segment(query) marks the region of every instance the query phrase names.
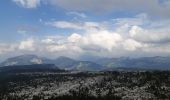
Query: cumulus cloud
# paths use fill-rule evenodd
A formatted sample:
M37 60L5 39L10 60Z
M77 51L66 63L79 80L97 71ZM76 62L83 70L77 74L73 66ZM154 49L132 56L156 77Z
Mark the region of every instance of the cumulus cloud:
M34 45L34 40L32 39L27 39L29 40L21 41L18 48L18 49L28 51L34 51L35 50Z
M103 55L104 54L108 54L112 55L112 53L119 52L120 56L122 54L128 54L128 52L139 52L144 54L151 53L154 49L158 49L160 55L160 52L169 52L170 50L168 50L169 46L167 46L165 50L161 49L166 47L162 47L161 45L168 45L170 41L169 35L170 37L170 31L169 20L163 21L157 21L149 19L148 15L143 13L131 18L120 18L114 19L112 20L114 21L109 23L110 27L114 27L110 30L108 30L108 26L102 26L100 22L95 22L95 24L92 22L85 22L78 25L81 26L82 30L86 30L83 34L73 33L72 35L68 36L65 43L71 44L80 48L84 51L82 53L93 52L93 54L99 54ZM95 28L87 28L87 26L95 26ZM69 27L65 28L66 29Z
M44 40L40 43L48 43L47 47L46 47L49 52L56 52L63 51L61 52L70 51L82 52L87 50L91 50L92 47L96 47L96 49L108 51L113 51L111 50L119 46L120 44L119 42L123 41L122 37L117 33L106 31L94 31L92 32L88 32L84 34L82 34L74 33L67 37L65 38L55 40L57 39L53 39L49 38L43 39ZM60 42L60 41L64 41L65 42Z
M28 8L35 8L40 4L40 0L14 0L12 1L23 7Z
M83 38L80 34L74 33L72 35L68 37L68 41L72 43L79 43Z
M48 22L48 25L55 27L59 29L73 29L74 32L64 36L60 35L48 36L42 37L37 39L33 38L28 38L27 40L21 41L15 44L15 47L11 47L10 45L14 45L14 44L0 45L0 53L2 54L4 51L9 52L13 52L14 50L20 52L33 52L45 54L53 56L61 56L78 57L83 55L98 56L104 57L127 56L132 56L133 54L137 54L142 56L150 54L156 55L169 54L170 50L170 24L170 20L162 21L157 21L149 19L146 14L142 14L129 18L114 19L110 21L105 22L108 24L103 24L104 22L80 22L60 21ZM11 49L8 50L9 46Z
M118 34L113 32L103 31L99 31L95 33L90 33L86 35L88 36L85 36L85 41L84 41L86 45L93 46L93 45L99 47L101 47L101 49L105 49L109 51L112 51L113 48L118 46L119 42L122 41L122 37Z
M136 40L143 42L158 43L163 43L170 42L170 36L169 34L170 30L166 30L162 29L164 30L154 29L149 29L147 30L142 28L138 26L133 26L129 32L131 38L135 39Z
M89 49L92 47L90 46L98 47L100 49L104 49L110 51L112 51L113 48L117 46L118 46L119 42L122 41L122 37L119 34L106 31L96 31L98 32L91 33L87 33L84 35L75 34L75 33L68 37L68 41L71 42L78 44L80 46L85 49Z
M143 45L145 44L143 44L132 39L128 39L124 41L123 45L125 49L131 51L136 51L134 50L139 49L145 46Z

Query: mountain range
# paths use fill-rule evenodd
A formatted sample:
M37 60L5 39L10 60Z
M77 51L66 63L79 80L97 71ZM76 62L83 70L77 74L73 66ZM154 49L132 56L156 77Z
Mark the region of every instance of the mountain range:
M23 65L27 65L42 64L53 64L57 66L58 68L66 70L70 70L83 71L98 71L103 69L103 66L100 65L96 63L88 61L79 61L66 57L59 57L55 59L49 59L44 57L40 57L35 55L20 55L22 56L12 57L14 58L9 58L0 64L1 67L6 66Z
M59 68L62 69L66 70L83 71L95 71L108 70L121 69L119 68L130 69L148 69L165 70L169 70L170 68L170 57L159 57L161 56L149 57L131 58L127 57L113 58L104 58L93 61L82 61L76 60L66 57L59 57L55 59L49 59L44 57L40 57L35 55L20 55L22 56L18 56L6 59L4 62L0 63L0 67L8 66L12 66L21 65L19 66L26 65L31 65L40 64L38 65L47 64L53 64Z
M113 58L104 58L94 61L97 63L101 65L111 69L116 68L131 68L135 69L133 68L144 69L149 69L164 70L169 70L170 68L170 57L164 57L156 56L154 57L148 57L132 58L127 57Z

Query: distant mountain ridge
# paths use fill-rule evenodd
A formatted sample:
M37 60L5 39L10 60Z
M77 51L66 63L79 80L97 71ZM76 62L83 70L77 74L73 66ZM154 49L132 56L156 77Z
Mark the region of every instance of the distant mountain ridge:
M44 57L40 57L35 55L20 55L22 56L18 56L10 58L1 63L0 62L0 67L6 66L25 65L44 64L53 64L59 68L62 69L67 70L86 71L94 71L111 70L123 68L126 69L151 69L166 70L166 69L170 70L170 57L162 57L158 56L152 57L131 58L127 57L113 58L104 58L93 61L80 61L65 57L62 56L55 59L49 59Z
M41 64L44 62L42 61L43 59L35 55L20 55L22 56L18 56L10 58L9 58L5 61L0 64L1 66L5 66L20 65L24 65L37 64Z
M56 59L50 59L42 57L39 57L35 55L20 55L22 56L13 57L8 59L0 64L1 67L6 66L22 65L26 65L39 64L54 64L61 69L70 70L85 71L96 71L104 69L102 68L104 67L100 65L93 62L87 61L79 61L66 57L59 57Z
M164 57L157 56L153 57L148 57L132 58L127 57L113 58L109 58L99 59L94 62L97 63L108 68L132 68L147 69L157 69L159 70L164 69L162 70L170 69L170 57Z

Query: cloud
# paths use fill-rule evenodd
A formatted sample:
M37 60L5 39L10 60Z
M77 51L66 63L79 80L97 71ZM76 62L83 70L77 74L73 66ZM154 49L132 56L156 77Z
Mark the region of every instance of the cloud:
M52 39L50 38L46 38L48 39L44 39L43 38L42 43L47 44L52 44L56 42Z
M79 43L83 38L80 34L74 33L72 35L68 37L68 41L72 43Z
M34 51L35 50L34 45L35 41L32 39L28 39L24 41L21 41L18 48L20 50L30 51Z
M105 28L102 22L100 24L97 22L77 22L63 21L53 21L51 22L47 22L46 24L57 28L66 29L82 30L88 31L89 30L101 30Z
M37 64L42 64L43 63L41 59L40 59L35 58L31 60L32 63Z
M54 39L52 40L53 42L51 44L51 39L49 38L44 39L42 40L46 40L50 39L50 42L47 42L50 44L44 44L44 42L40 42L42 43L44 47L46 52L61 55L61 54L65 56L78 57L88 53L92 53L98 55L101 53L99 52L112 52L114 49L119 47L122 40L122 37L118 34L113 32L105 31L95 31L91 32L87 31L89 32L82 34L74 33L64 38L58 39ZM63 42L58 42L60 41L65 41Z
M162 0L151 0L147 1L143 0L106 0L74 0L68 1L70 0L48 0L49 4L50 4L61 7L67 10L72 11L88 11L96 13L110 12L125 11L131 12L133 13L140 12L144 12L152 16L153 17L159 17L170 18L170 13L169 15L170 7L170 1L168 0L167 0L163 2L159 2Z
M131 51L135 51L136 49L140 49L145 46L143 45L145 44L143 44L132 39L128 39L124 41L123 45L125 49Z
M79 47L72 45L68 44L64 44L60 45L56 44L54 45L50 45L45 48L50 52L61 53L62 52L67 54L69 52L75 52L76 53L81 52L81 49Z
M69 12L65 14L70 15L72 15L77 16L82 18L86 18L87 17L84 13L76 12Z
M57 28L70 29L83 29L80 24L81 23L76 23L64 21L57 21L53 22L48 22L47 24Z
M149 46L144 49L142 49L146 52L148 52L152 54L153 52L154 54L155 55L160 55L164 54L165 56L169 55L170 51L170 44L150 44Z
M11 0L14 2L23 7L28 8L36 8L39 4L40 6L40 0Z
M36 27L32 25L28 25L26 24L24 25L19 25L17 28L17 32L22 35L26 35L31 33L35 33L39 32L39 29Z
M74 47L74 52L76 51L80 53L91 52L96 52L100 53L102 51L106 52L110 52L114 51L114 49L118 48L122 45L123 41L124 41L122 37L117 33L106 31L97 31L93 33L89 32L82 35L75 33L74 33L69 36L64 40L65 42L61 44L58 44L58 43L50 45L48 49L46 49L50 51L51 52L57 52L61 51L63 52L70 51L70 53L73 49Z
M170 50L168 50L170 41L169 35L170 33L170 20L157 20L157 21L150 19L150 18L147 14L143 13L130 18L118 18L111 20L113 21L95 22L76 22L64 21L64 24L57 24L61 22L62 21L57 21L51 22L51 26L54 26L59 29L73 29L75 32L70 35L60 39L47 39L49 43L51 42L49 52L63 52L61 51L67 52L68 49L72 54L79 55L86 55L88 54L93 55L104 56L108 57L109 56L113 56L117 55L122 56L126 55L130 56L134 54L138 54L142 55L147 54L147 55L152 54L153 49L158 49L159 51L158 55L164 53L169 52ZM168 46L165 50L161 49L162 48L166 48L164 47L166 46L162 47L162 45L166 45ZM75 53L76 50L80 52L79 53ZM79 33L79 30L81 30L81 33ZM76 49L72 49L70 48L76 48ZM60 41L60 43L57 42ZM114 53L117 52L116 54Z
M130 37L134 39L142 42L157 43L163 43L170 42L170 34L169 36L170 32L170 29L164 30L166 29L160 29L162 30L158 29L154 28L155 29L144 29L138 26L133 26L129 32L130 36Z
M169 14L170 8L170 1L168 0L151 0L147 1L143 0L107 0L11 0L17 3L19 5L26 8L36 8L38 5L43 4L47 4L62 8L67 10L71 12L69 13L83 18L87 17L86 16L86 15L82 13L77 13L80 12L84 12L101 13L117 12L121 11L133 13L139 13L144 12L148 14L152 17L155 18L155 17L160 18L170 18L170 12Z
M128 24L130 26L138 25L142 25L148 22L149 21L148 17L150 17L145 13L141 13L133 17L129 18L120 18L112 19L113 22L117 24L115 25L121 26L119 25L124 25Z
M28 39L15 43L0 45L0 53L3 54L3 52L17 52L32 53L38 53L44 55L50 55L50 57L65 56L74 58L83 56L83 55L107 57L134 56L138 55L142 56L159 55L168 55L170 51L170 20L157 20L157 21L150 19L147 14L140 14L130 18L119 18L111 20L101 22L79 21L80 22L72 21L52 21L47 24L58 29L62 29L66 30L71 28L73 32L63 36L59 34L57 34L50 36L45 36L32 38L28 37ZM8 51L7 47L8 48L13 48Z
M6 43L0 43L0 54L2 54L15 51L16 47L16 45L15 44L11 45Z
M91 32L81 36L82 35L76 34L75 33L68 37L68 41L76 44L77 45L81 46L82 48L87 49L91 48L91 46L98 47L100 49L104 49L109 51L113 51L111 50L118 45L118 42L122 41L122 37L119 34L106 31L97 31L93 33L91 33Z

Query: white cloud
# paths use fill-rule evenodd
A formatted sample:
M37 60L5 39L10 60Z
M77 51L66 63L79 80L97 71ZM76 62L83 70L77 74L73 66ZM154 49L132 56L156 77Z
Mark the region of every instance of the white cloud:
M72 15L77 16L82 18L86 18L87 17L84 13L76 12L69 12L65 14L70 15Z
M42 40L48 40L48 45L47 43L41 40L42 46L44 46L39 48L43 49L44 47L46 52L51 53L67 55L75 55L79 56L84 54L88 52L100 53L101 50L107 52L113 52L111 51L115 49L113 48L118 48L122 42L123 40L121 36L117 33L106 31L92 31L94 32L89 32L82 34L74 33L69 36L68 36L64 38L56 39L54 38L52 41L56 41L51 43L51 40L49 43L49 39L52 39L48 37L45 39ZM65 41L63 42L58 42L60 41Z
M57 28L70 29L74 29L74 32L67 35L62 36L62 35L47 36L35 39L33 38L28 38L27 40L17 43L4 45L0 45L0 53L7 52L15 52L13 51L20 52L29 53L31 52L40 53L44 55L57 56L61 56L78 57L83 55L98 56L104 57L125 56L131 56L136 54L143 56L152 55L156 55L169 54L170 50L170 20L160 21L156 21L149 19L146 14L141 14L131 18L121 18L108 21L104 22L79 22L59 21L55 21L50 23L50 25L54 25ZM8 51L8 47L15 44L15 47ZM16 48L16 44L17 46L19 48Z
M40 59L34 58L31 60L32 63L37 64L42 64L44 62Z
M100 49L105 49L109 51L112 51L113 48L118 46L120 44L118 43L122 41L122 37L118 34L113 32L103 31L96 31L98 32L91 33L87 33L87 35L85 35L83 43L86 45L89 45L89 47L92 46L96 46L102 48Z
M53 26L57 28L61 28L66 29L64 28L69 29L82 29L81 24L80 23L76 23L64 21L56 21L52 22L48 22L47 24Z
M20 50L30 51L34 51L35 50L34 45L35 41L32 39L27 39L29 40L21 41L18 48Z
M39 4L40 6L40 0L13 0L13 2L15 2L19 5L26 8L36 8Z
M159 21L151 20L147 14L143 13L130 18L121 18L113 19L113 21L97 22L73 22L63 21L66 23L55 26L56 28L73 29L76 33L71 34L70 36L66 36L65 38L57 40L58 41L65 41L60 43L59 45L57 41L55 44L57 45L51 45L52 51L58 51L56 52L70 50L70 52L74 52L71 48L79 48L74 50L81 51L82 52L76 53L82 55L88 53L92 54L93 55L109 56L118 55L122 55L122 56L130 54L135 53L145 54L150 52L152 54L153 49L156 48L158 49L160 55L161 53L160 52L168 52L168 50L166 47L165 51L162 48L159 44L169 44L170 42L170 22L169 20L163 21L164 20ZM60 22L61 21L54 21L53 24ZM79 30L83 30L80 34L79 32L78 34ZM162 49L160 51L158 48ZM114 53L117 52L116 54Z
M68 37L68 41L72 43L78 43L82 40L82 36L76 33L73 33L72 35Z
M52 44L56 42L52 39L50 38L49 38L45 39L44 39L40 42L47 44Z
M124 41L123 45L125 49L131 51L136 51L134 50L139 49L145 46L143 45L145 44L143 44L132 39L128 39Z
M75 33L68 37L68 42L66 43L74 43L74 45L76 45L84 49L88 50L93 47L97 47L99 49L103 49L107 51L112 51L112 49L113 49L121 44L119 42L123 41L122 37L117 33L106 31L96 31L94 32L88 32L82 35L78 34Z
M112 19L113 22L116 28L115 29L116 32L121 33L128 33L128 32L131 28L133 26L137 26L146 25L151 22L150 21L148 18L148 15L144 13L141 14L139 14L134 17L128 18L120 18Z
M101 30L105 28L102 22L100 24L97 22L76 22L62 21L54 21L52 22L48 22L45 24L50 25L57 28L66 29L82 30L88 31L90 30L91 31L94 30L92 31L97 30Z
M157 28L151 29L144 29L138 26L133 26L129 32L131 38L132 38L139 41L144 42L159 43L170 42L170 29L168 30L162 29L164 30L156 29Z
M16 44L11 44L13 45L2 43L0 43L0 54L2 54L15 51L16 47Z
M64 45L59 45L55 44L57 45L51 45L47 46L47 50L51 52L61 52L67 50L67 47Z
M55 53L59 52L57 53L65 52L63 53L73 52L77 53L82 51L81 48L80 48L77 46L72 45L68 44L64 44L60 45L54 44L56 45L50 45L45 48L50 52L57 52Z
M70 24L70 23L75 25L69 25L63 24L61 24L65 26L63 27L62 25L62 28L67 29L74 29L75 31L79 30L83 30L83 33L81 34L78 32L72 34L61 39L52 39L56 43L52 43L54 44L47 47L49 48L45 50L47 50L50 52L60 53L61 55L61 52L65 52L65 54L63 55L67 54L66 52L73 52L70 54L79 55L83 55L87 53L92 53L92 51L94 55L100 54L102 52L110 52L110 53L114 51L114 49L116 49L120 47L121 41L123 41L123 39L121 35L120 34L113 31L111 31L107 30L107 22L81 22L79 23L75 22L71 22L65 21L65 22ZM49 38L45 40L49 40L51 41L51 37L47 37ZM56 28L61 28L58 24ZM71 26L77 26L76 28ZM57 22L61 22L59 21L54 21ZM72 49L73 47L74 49L74 50ZM74 51L78 50L77 51L77 52Z

